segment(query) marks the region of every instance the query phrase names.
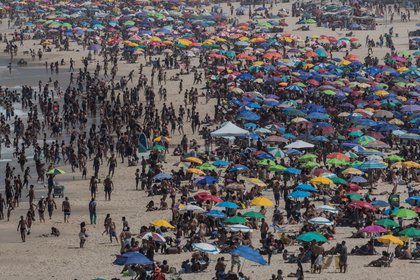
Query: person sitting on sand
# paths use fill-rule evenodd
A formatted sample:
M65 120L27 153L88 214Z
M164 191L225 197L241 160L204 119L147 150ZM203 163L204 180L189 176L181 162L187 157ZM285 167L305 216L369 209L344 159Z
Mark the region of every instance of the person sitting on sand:
M61 236L60 235L60 232L57 228L53 227L51 227L51 235L57 237Z
M154 201L152 200L150 201L149 202L146 207L146 211L153 211L157 210L157 207L154 206Z
M382 256L378 259L371 262L366 266L368 267L389 267L392 260L392 258L388 252L384 251L382 252Z

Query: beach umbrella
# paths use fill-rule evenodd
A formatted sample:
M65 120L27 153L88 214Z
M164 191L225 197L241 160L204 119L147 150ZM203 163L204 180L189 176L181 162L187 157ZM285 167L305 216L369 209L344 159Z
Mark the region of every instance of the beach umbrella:
M62 170L57 168L54 168L50 170L45 174L52 175L65 174L65 171Z
M244 213L243 216L244 217L258 219L265 219L266 217L262 213L253 211L251 211Z
M163 136L159 136L155 138L154 137L153 142L160 142L169 143L171 142L171 138L169 137Z
M309 153L304 155L300 157L299 156L299 161L304 161L316 159L318 157L314 154Z
M360 194L352 193L347 193L344 195L353 201L358 201L363 200L362 196Z
M244 258L250 261L257 263L261 265L265 265L268 263L267 262L261 255L258 251L248 246L242 245L239 246L231 251L230 254L239 256Z
M360 176L352 176L349 181L349 182L356 183L367 183L368 181L364 178Z
M269 171L276 172L284 171L287 168L281 165L272 165L274 166L270 166Z
M365 161L367 162L363 162L358 168L362 170L377 169L382 169L386 168L386 165L384 163L376 161Z
M228 201L223 201L225 202L221 202L216 205L218 207L222 207L232 209L238 209L239 207L238 205L232 202Z
M265 187L268 185L264 183L264 182L257 178L251 178L247 179L248 183L249 181L250 183L260 187Z
M265 159L258 161L257 165L263 165L267 166L268 165L272 166L276 165L276 162L272 161L274 160L268 159Z
M309 242L314 242L312 241L319 242L327 242L328 240L320 233L312 231L313 232L309 232L302 234L299 236L297 238L298 241Z
M214 161L213 164L214 166L219 167L223 166L227 166L231 164L230 162L221 160L216 160L218 161Z
M200 159L196 157L189 157L185 158L181 161L184 161L198 164L202 165L203 163L204 162Z
M239 224L243 224L247 221L246 220L244 217L240 216L234 216L229 218L228 217L225 221L224 219L224 223Z
M386 228L397 227L399 227L399 224L394 221L390 219L382 219L375 221L374 224L382 226Z
M378 208L383 207L387 207L391 205L387 202L382 200L374 200L370 202L372 203L371 204L376 207Z
M158 227L171 228L176 228L167 221L162 219L157 219L159 220L156 220L152 222L151 221L151 225Z
M211 193L205 192L201 192L194 195L194 199L198 200L199 201L207 201L222 202L222 201L219 197L209 194Z
M420 236L420 230L416 229L412 227L408 228L407 228L399 232L398 234L404 236L412 237L416 237Z
M299 167L302 168L310 168L308 169L319 167L320 165L319 163L310 161L308 162L306 162L300 165Z
M239 224L235 224L233 225L229 225L228 227L230 231L235 232L244 232L244 233L248 232L252 232L253 230L250 228L244 225Z
M313 148L314 146L314 145L301 140L298 140L294 142L285 146L285 148L290 149L300 149Z
M309 223L317 225L331 225L334 223L329 220L323 217L315 217L317 218L313 218L307 221L309 222Z
M420 206L420 196L410 196L412 197L408 197L405 201L406 202L412 206Z
M368 226L362 229L361 231L367 233L384 233L388 231L384 228L378 225L371 225L369 226Z
M408 218L406 219L413 218L417 218L418 216L418 214L414 211L409 209L401 208L399 210L393 213L392 212L392 216L394 216L400 218Z
M323 177L319 176L321 177L316 177L310 180L310 183L317 185L319 184L326 185L333 184L333 181L331 179Z
M138 252L128 252L121 255L117 256L117 258L113 263L113 264L122 266L123 265L149 265L153 264L153 261L152 261L142 254Z
M412 161L405 161L407 162L403 162L402 165L403 166L407 168L420 168L420 164Z
M220 253L220 250L215 246L211 244L205 243L193 243L192 246L192 248L203 252L212 254L216 254Z
M247 171L249 170L249 168L243 165L238 164L234 166L230 169L229 168L229 172Z
M196 213L202 213L206 212L206 210L196 205L192 204L188 204L184 206L178 211L181 213L191 212Z
M307 184L301 184L297 185L294 189L294 190L303 191L317 191L317 189L311 185Z
M378 241L385 244L389 244L392 243L400 245L404 245L404 242L400 239L397 237L390 234L389 234L377 238Z
M356 208L360 209L363 208L368 209L374 211L376 211L376 208L371 204L367 202L363 201L362 201L356 200L358 201L352 201L346 205L351 208Z
M204 176L205 175L206 175L202 170L195 168L189 168L185 171L188 173L190 173Z
M219 182L220 181L216 178L211 176L204 176L206 177L201 177L196 180L194 184L197 185L201 186L212 185Z
M216 210L210 210L209 212L205 213L205 215L215 218L217 218L222 219L226 217L226 216L222 211Z
M337 185L339 184L344 185L348 183L347 181L342 178L336 176L333 176L329 178L333 181L333 183Z
M151 238L154 240L152 241L161 242L166 242L166 239L161 235L155 232L143 232L145 233L141 233L136 237L143 239L143 240L147 240Z
M321 206L316 206L315 209L319 211L323 211L333 213L338 213L338 210L335 208L331 206L327 205L319 205Z
M404 160L404 158L400 156L394 154L394 155L387 156L385 159L391 161L398 162Z
M170 180L172 179L172 175L165 173L162 172L158 174L153 177L153 180L156 181Z
M268 152L273 156L277 158L284 158L285 156L285 154L281 149L277 148L268 148Z
M309 192L296 190L297 191L294 191L288 195L290 197L294 199L309 197L311 194Z
M301 170L296 168L290 167L287 168L282 172L290 174L295 175L301 174Z
M198 166L197 168L201 170L215 170L216 168L217 167L212 164L208 163L203 163L203 164Z
M270 199L263 197L257 197L255 198L251 201L252 205L261 206L273 206L274 204Z

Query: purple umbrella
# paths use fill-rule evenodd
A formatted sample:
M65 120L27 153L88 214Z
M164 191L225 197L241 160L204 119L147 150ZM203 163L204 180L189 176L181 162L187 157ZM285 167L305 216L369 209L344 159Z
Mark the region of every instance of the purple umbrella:
M384 233L388 231L384 228L380 226L376 225L370 225L372 226L368 226L362 229L361 231L367 233Z

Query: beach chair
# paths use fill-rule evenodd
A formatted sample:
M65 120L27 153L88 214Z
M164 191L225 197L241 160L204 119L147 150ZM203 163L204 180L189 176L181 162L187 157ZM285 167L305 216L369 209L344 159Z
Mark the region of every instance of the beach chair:
M322 270L328 270L333 260L333 256L328 256L325 260L323 264Z

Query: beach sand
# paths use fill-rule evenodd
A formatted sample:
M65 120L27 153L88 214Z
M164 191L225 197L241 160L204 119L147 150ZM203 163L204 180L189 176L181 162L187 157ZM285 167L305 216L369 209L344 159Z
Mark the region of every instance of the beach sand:
M149 198L143 191L135 191L134 175L136 167L128 167L120 162L114 177L115 190L112 194L112 202L104 201L103 187L99 188L97 203L98 220L96 226L87 225L88 238L84 249L79 249L79 222L89 221L88 206L90 196L88 180L81 180L81 172L72 173L68 166L60 166L67 174L57 176L58 181L66 186L66 195L70 200L72 211L69 224L64 224L61 212L61 198L55 198L59 209L54 212L53 219L41 224L37 221L33 224L31 233L27 238L27 243L22 243L16 229L19 217L26 214L27 202L22 202L22 206L13 211L10 222L0 221L0 279L14 280L27 279L39 280L43 279L77 279L84 280L99 277L109 279L120 276L121 267L111 265L120 247L119 243L110 243L108 237L101 234L104 230L103 223L106 214L110 213L117 225L117 233L121 230L121 217L126 216L133 233L138 232L140 227L160 218L171 220L171 210L163 211L145 212L147 203L151 198L158 204L160 196ZM379 256L349 256L348 272L344 274L336 273L334 262L329 269L319 274L305 273L305 279L418 279L420 268L420 262L395 260L390 268L368 268L363 266ZM44 60L31 62L29 57L23 55L22 51L38 47L39 41L25 41L25 46L20 48L18 58L23 57L30 62L24 69L13 66L12 75L9 75L7 69L1 69L1 86L31 85L36 87L38 80L46 81L51 76L45 72ZM257 266L247 261L243 266L243 272L253 280L267 280L281 268L285 275L296 271L296 264L285 264L280 255L273 255L271 266ZM393 23L394 32L400 35L394 40L397 50L408 50L408 31L415 29L415 24L420 22L419 17L416 22L402 23L398 19ZM344 37L345 31L336 31L312 26L309 32L295 31L297 18L286 17L286 21L289 25L284 32L305 36L319 35L323 34ZM369 239L348 239L353 228L338 227L334 240L324 246L326 250L345 239L349 250L356 245L362 246ZM76 62L76 70L81 66L80 58L88 52L58 52L54 50L52 54L47 53L44 57L49 61L60 60L63 56L66 60L71 56ZM363 46L366 35L376 40L382 32L388 32L389 25L384 25L380 19L376 31L354 31L354 37L359 38ZM154 255L157 261L168 260L170 266L180 269L181 262L192 257L190 252L177 255ZM183 103L183 96L178 94L178 82L168 81L166 87L168 91L168 103L172 102L176 108ZM182 275L182 279L211 279L214 275L215 260L221 255L212 255L209 269L203 273ZM206 104L204 96L199 98L198 110L203 118L206 113L213 117L213 100ZM139 64L125 64L119 67L119 75L126 75L133 69L138 69ZM59 75L59 81L64 87L69 81L68 64ZM166 159L165 170L169 171L177 167L171 166L180 159L169 155ZM61 237L42 237L43 234L48 234L52 225L61 231ZM170 152L181 141L181 137L176 131L170 146ZM196 138L203 146L203 141L192 134L190 126L186 124L184 128L189 139ZM192 87L192 76L183 76L185 89ZM367 53L367 49L363 47L351 52L363 58ZM374 55L381 58L386 54L386 49L374 48ZM375 193L392 190L390 185L380 184ZM36 197L47 194L42 185L36 185L37 192ZM275 13L280 8L290 8L290 2L275 6ZM103 179L106 175L107 168L102 165L99 176ZM258 245L259 232L253 232L253 243ZM0 32L12 32L3 21ZM88 178L93 174L92 163L88 163ZM287 247L289 252L297 252L298 246ZM265 190L264 195L271 198L273 194ZM168 78L174 74L175 70L168 70ZM309 271L309 264L303 264L304 270ZM1 53L2 60L7 61L5 54ZM5 163L0 161L0 167L4 169ZM247 15L242 17L241 21L248 20ZM97 63L92 63L89 67L93 69ZM376 248L380 252L388 248ZM230 255L222 255L229 261ZM5 47L4 43L0 43L0 49ZM408 195L403 193L402 200ZM56 75L51 75L54 82ZM145 68L146 74L150 68ZM393 250L394 244L389 249ZM399 190L404 192L405 188Z

